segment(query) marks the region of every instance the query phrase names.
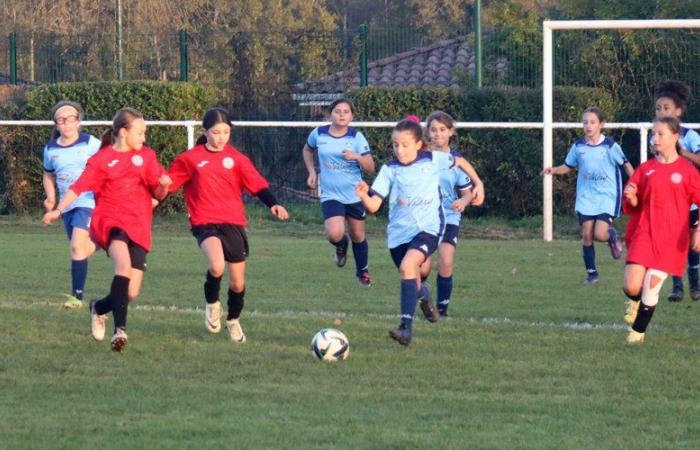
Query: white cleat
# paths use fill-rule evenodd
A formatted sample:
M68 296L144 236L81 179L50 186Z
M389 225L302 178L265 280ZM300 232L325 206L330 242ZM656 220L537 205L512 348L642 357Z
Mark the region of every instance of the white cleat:
M632 325L636 318L639 307L640 301L629 300L625 302L625 311L624 320L628 325Z
M101 315L97 314L94 308L95 301L94 300L90 302L91 329L92 336L96 341L100 341L104 340L107 317L106 315Z
M646 333L641 333L637 332L634 330L630 329L629 333L626 339L627 343L630 344L640 344L644 342L645 334Z
M122 328L117 328L111 340L111 347L112 351L117 352L122 352L125 348L128 341L128 337L125 330Z
M221 304L218 300L217 302L209 304L209 303L206 304L205 319L205 324L208 331L212 333L219 333L221 330L221 319L222 311Z
M242 343L246 342L246 337L241 327L239 319L226 320L226 324L230 338L233 342Z

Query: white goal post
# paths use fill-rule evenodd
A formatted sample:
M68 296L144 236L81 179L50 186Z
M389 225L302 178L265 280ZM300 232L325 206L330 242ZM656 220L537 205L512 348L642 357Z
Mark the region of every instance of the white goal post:
M700 19L688 19L686 20L593 20L571 21L543 21L543 167L549 167L553 165L553 131L554 127L553 120L553 30L635 29L669 29L700 28ZM545 241L551 241L553 237L553 228L552 224L553 208L552 175L546 175L543 180L543 237ZM646 158L646 129L642 134L642 144L644 151L640 149L642 161Z

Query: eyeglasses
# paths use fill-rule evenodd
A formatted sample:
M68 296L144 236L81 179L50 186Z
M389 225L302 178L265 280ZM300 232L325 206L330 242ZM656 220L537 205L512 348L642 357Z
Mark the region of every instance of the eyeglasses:
M76 123L79 119L80 118L76 115L73 115L65 117L60 117L55 119L55 122L57 125L72 124Z

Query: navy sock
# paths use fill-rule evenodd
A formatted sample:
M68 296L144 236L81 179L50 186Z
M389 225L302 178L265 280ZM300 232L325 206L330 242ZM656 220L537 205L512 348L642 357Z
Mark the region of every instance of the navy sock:
M453 276L443 277L438 274L437 279L437 308L441 314L447 311L450 301L451 294L453 285Z
M353 242L352 247L356 265L356 276L360 277L362 274L368 270L368 244L366 240L358 243Z
M230 289L228 291L228 309L227 320L237 319L240 317L242 310L244 306L244 302L245 288L241 293L236 293Z
M656 306L649 306L641 302L639 308L634 324L632 326L633 330L639 333L643 333L645 332L654 312Z
M111 298L109 294L101 299L95 302L94 307L96 313L100 315L106 314L112 311L112 307Z
M214 277L208 270L206 276L206 280L204 284L204 293L206 302L209 304L217 302L219 300L220 286L222 276L218 277Z
M593 245L588 246L584 245L582 246L584 263L587 273L597 273L595 262L595 250Z
M672 281L673 289L683 290L683 278L681 277L676 276L672 276Z
M689 282L692 288L697 288L699 283L698 274L698 270L700 266L700 253L689 250L688 257L688 264L687 271Z
M418 288L417 299L420 300L424 300L428 298L430 294L430 292L426 283L422 282L420 288Z
M608 242L613 242L617 240L618 238L617 232L615 228L611 225L609 228L609 237Z
M339 247L345 250L347 250L347 248L349 244L349 239L347 235L343 235L342 239L340 241L334 242L329 240L330 243L336 247Z
M409 279L407 280L401 280L401 286L400 290L401 294L401 324L405 326L406 328L411 329L418 296L416 279Z
M77 299L83 300L83 296L86 279L87 275L88 267L88 259L86 258L82 260L72 260L71 263L72 289L72 293Z
M128 290L130 278L123 276L115 275L113 279L109 296L111 303L115 329L118 328L126 328L128 309Z

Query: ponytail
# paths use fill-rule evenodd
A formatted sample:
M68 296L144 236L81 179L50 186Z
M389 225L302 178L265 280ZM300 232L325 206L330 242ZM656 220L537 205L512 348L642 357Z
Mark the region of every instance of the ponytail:
M207 140L206 136L204 135L202 135L196 140L195 145L201 145L206 144Z
M103 133L101 139L101 144L100 148L103 148L108 146L112 144L113 128L112 126L108 126Z

